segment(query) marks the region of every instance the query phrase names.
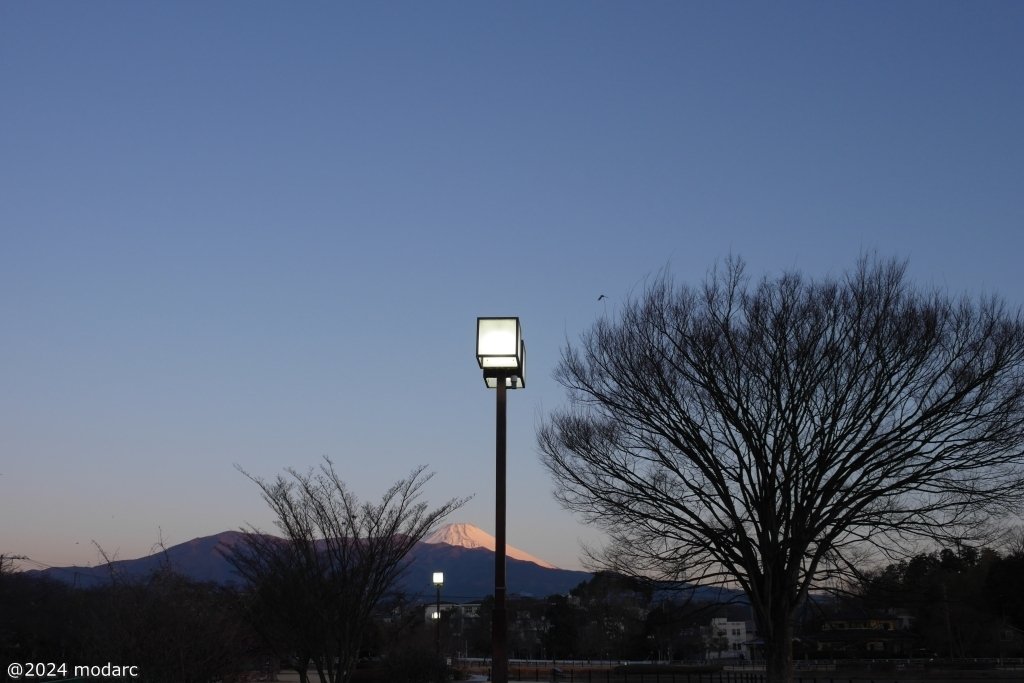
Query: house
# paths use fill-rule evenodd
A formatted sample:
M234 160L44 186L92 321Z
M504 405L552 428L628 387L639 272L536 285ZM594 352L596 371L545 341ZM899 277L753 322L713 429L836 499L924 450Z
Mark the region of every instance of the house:
M820 656L839 658L854 657L876 657L905 656L913 651L915 637L909 632L910 620L904 615L893 612L871 612L860 609L849 609L831 615L823 621L819 632L804 638Z
M734 615L714 617L705 631L705 658L709 660L736 659L751 660L754 654L753 647L756 640L756 629L751 621L738 619Z

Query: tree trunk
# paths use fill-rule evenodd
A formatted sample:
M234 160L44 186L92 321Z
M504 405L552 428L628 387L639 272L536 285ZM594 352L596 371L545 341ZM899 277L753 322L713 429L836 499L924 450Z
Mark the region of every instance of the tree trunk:
M309 683L308 671L310 663L310 657L299 657L296 659L291 661L294 668L298 675L300 683Z
M787 614L776 620L769 632L765 633L766 679L767 683L790 683L793 679L793 660L792 649L793 627L791 616Z
M339 655L338 662L338 669L335 681L334 683L346 683L351 680L355 667L357 659L352 653L345 651ZM358 648L354 651L358 652Z

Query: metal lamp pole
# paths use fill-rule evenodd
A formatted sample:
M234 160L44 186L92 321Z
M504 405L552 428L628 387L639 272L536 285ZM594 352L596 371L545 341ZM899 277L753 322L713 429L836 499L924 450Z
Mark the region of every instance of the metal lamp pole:
M494 606L492 622L492 679L493 683L508 683L506 595L506 405L506 373L499 373L497 377L496 396L496 500L495 573Z
M520 323L517 317L477 318L477 357L487 387L496 389L496 438L495 517L496 521L495 544L495 575L494 606L492 618L492 683L508 683L506 591L506 390L525 387L525 343L522 339Z

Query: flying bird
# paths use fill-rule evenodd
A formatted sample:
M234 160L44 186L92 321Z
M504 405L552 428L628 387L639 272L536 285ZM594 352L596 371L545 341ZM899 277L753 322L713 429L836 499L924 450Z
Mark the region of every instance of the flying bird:
M596 300L600 301L608 297L605 296L607 295L602 294L598 297L598 299Z

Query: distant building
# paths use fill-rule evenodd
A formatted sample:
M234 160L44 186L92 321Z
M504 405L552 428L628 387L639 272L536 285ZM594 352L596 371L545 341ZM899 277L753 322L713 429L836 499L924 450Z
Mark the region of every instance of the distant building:
M1000 656L1019 656L1024 655L1024 630L1015 627L1003 621L998 628L997 638Z
M892 611L874 612L852 609L832 615L823 621L819 633L807 636L804 640L814 645L816 652L823 656L840 658L849 657L872 657L905 656L912 652L915 639L909 630L910 620L907 615Z
M705 630L705 658L709 660L734 659L753 660L753 647L756 642L756 631L752 622L747 620L731 619L727 617L712 617L709 627Z

